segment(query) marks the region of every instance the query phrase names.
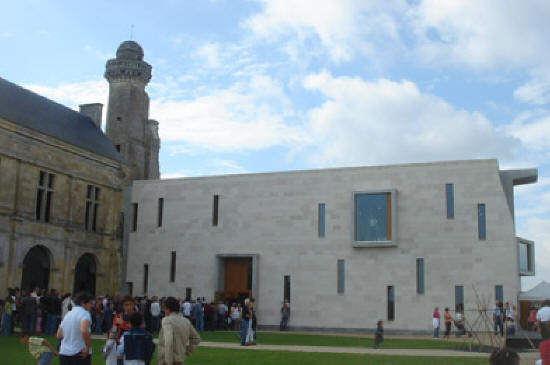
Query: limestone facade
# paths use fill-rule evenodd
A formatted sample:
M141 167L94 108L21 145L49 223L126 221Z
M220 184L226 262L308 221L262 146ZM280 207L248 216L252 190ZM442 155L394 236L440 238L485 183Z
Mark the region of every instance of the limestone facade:
M121 239L119 234L121 219L122 189L129 183L130 169L126 164L87 150L35 130L22 126L16 122L0 117L0 293L6 294L7 288L21 287L25 257L33 247L40 246L47 254L48 288L55 288L62 292L72 292L74 288L75 270L78 260L86 254L90 254L95 262L95 294L117 293L119 289L119 267ZM97 213L93 230L90 219L86 228L86 205L89 186L98 189L98 199L93 198ZM40 185L50 194L49 209L45 207L46 197L38 198ZM29 268L38 281L44 273L41 267ZM51 185L46 181L40 182L40 175L53 177ZM41 217L37 219L37 200L41 200ZM48 218L43 217L47 209Z
M126 281L133 283L134 294L192 296L213 299L215 294L224 291L224 266L228 259L238 257L252 259L251 290L257 301L259 325L278 325L282 298L290 295L292 312L290 324L295 328L356 329L374 328L377 320L384 320L386 328L393 330L430 330L433 307L454 309L456 301L462 301L467 311L476 308L476 293L492 303L499 291L505 301L516 303L520 288L519 259L513 212L513 185L537 181L537 169L501 171L496 160L473 160L448 162L220 176L133 182L132 200L137 214L134 231L129 233L128 271ZM385 191L391 198L391 221L388 225L386 242L360 242L356 237L356 195ZM453 214L448 218L446 184L452 184ZM390 289L393 300L393 319L389 320ZM421 279L417 278L419 258L422 263ZM457 290L463 290L462 298L457 298ZM372 220L365 224L379 224ZM423 288L419 294L419 280Z

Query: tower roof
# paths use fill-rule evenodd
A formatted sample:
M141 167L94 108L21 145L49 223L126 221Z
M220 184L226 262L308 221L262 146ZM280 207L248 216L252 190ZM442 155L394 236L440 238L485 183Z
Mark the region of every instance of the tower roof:
M135 41L129 40L130 41L125 41L121 43L117 50L116 55L116 59L122 59L137 60L142 61L144 56L143 48Z

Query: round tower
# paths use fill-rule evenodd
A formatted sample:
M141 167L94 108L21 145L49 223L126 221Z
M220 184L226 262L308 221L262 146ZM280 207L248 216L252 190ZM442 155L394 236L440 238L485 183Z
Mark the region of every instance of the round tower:
M155 179L159 178L158 163L158 147L159 143L158 136L150 133L149 110L149 97L145 90L146 85L150 81L152 66L143 60L144 53L142 48L136 41L125 41L118 47L115 58L107 61L104 77L109 81L109 96L107 112L106 134L125 160L133 166L133 180L148 179ZM152 150L157 150L155 154Z

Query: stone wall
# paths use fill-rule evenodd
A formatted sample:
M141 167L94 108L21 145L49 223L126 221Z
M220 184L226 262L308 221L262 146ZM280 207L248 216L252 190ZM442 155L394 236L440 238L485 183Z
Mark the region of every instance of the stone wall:
M50 254L50 273L49 288L55 288L63 292L72 292L75 264L84 253L93 253L97 263L96 294L113 293L119 291L119 252L121 241L117 234L122 201L122 190L128 182L130 171L129 167L117 162L89 152L4 120L0 120L0 292L5 294L8 287L21 287L22 263L28 251L36 245L44 246ZM37 221L35 216L38 182L41 170L55 175L50 219L48 223ZM85 230L85 210L87 185L98 186L100 193L96 232Z
M482 300L493 303L496 285L503 285L505 301L516 303L520 281L514 223L500 180L498 163L495 159L419 164L222 176L134 182L132 202L138 203L138 230L130 233L127 281L133 282L134 294L142 294L144 264L149 264L149 295L172 295L184 297L186 287L191 287L193 297L204 296L210 301L222 285L220 258L227 254L257 258L256 291L259 325L278 325L283 294L283 279L286 274L291 276L292 326L304 328L374 328L377 320L387 318L387 285L395 288L395 320L386 323L386 328L393 330L430 330L434 306L455 308L455 285L463 285L466 309L476 309L476 289ZM354 191L390 190L396 191L396 247L354 247ZM477 206L480 202L486 204L487 239L478 240ZM416 258L424 258L425 294L416 293ZM454 218L448 220L446 212L445 186L448 182L454 184ZM326 235L318 236L318 203L326 203ZM337 293L337 262L345 259L345 289L343 294ZM213 195L219 195L219 225L212 225ZM176 281L169 281L171 251L177 251ZM164 198L163 227L157 227L158 200ZM475 312L466 312L472 321Z

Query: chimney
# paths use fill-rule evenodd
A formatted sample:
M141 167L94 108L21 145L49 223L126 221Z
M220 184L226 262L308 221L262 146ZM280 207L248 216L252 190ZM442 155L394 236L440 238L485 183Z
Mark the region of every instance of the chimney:
M102 120L102 112L103 104L99 103L93 103L91 104L87 104L79 105L80 111L80 113L92 119L95 124L98 128L101 128Z

